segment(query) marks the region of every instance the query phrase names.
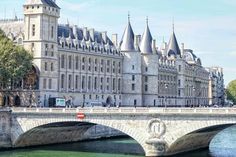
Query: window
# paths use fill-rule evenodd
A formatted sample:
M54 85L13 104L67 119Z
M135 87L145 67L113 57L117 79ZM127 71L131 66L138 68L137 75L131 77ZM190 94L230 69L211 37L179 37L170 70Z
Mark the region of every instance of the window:
M135 84L132 84L132 91L136 90L135 89Z
M115 73L115 61L113 61L113 73Z
M148 90L148 85L145 85L145 92L149 91Z
M68 82L68 88L71 89L72 87L72 75L69 75Z
M52 49L51 56L52 58L54 55L54 45L51 45L51 51Z
M49 55L48 54L48 44L45 44L45 56Z
M137 104L137 100L135 99L134 99L134 104L135 108Z
M64 89L64 87L65 75L63 73L61 76L61 89Z
M98 89L97 88L97 77L95 77L94 80L94 90Z
M54 38L54 27L52 25L51 30L51 38Z
M80 76L76 75L75 80L75 89L78 89L78 83L79 77Z
M121 88L121 79L118 79L118 89L120 92Z
M178 80L178 86L181 86L181 80Z
M84 91L85 87L85 76L82 76L82 88Z
M115 83L116 79L114 77L113 79L113 91L117 90L116 89L115 84L116 86L116 81Z
M148 76L145 76L145 82L148 82Z
M148 67L147 68L146 66L145 71L148 72Z
M101 78L100 90L103 90L103 78Z
M181 96L181 92L182 91L178 90L178 96Z
M49 89L52 89L52 79L49 79Z
M69 56L68 60L70 61L68 61L69 63L68 62L69 69L72 69L72 56Z
M132 75L132 81L135 81L135 75Z
M110 61L108 59L107 62L107 73L111 72L110 71L110 67L109 69L110 65Z
M110 80L111 79L107 78L107 91L109 91L109 86Z
M65 55L62 55L61 58L61 68L64 68L65 64Z
M47 84L47 80L45 79L43 79L43 88L46 89Z
M78 70L79 68L79 58L80 57L76 56L75 61L75 69Z
M32 36L35 36L35 32L36 28L35 29L35 24L33 24L32 27Z
M45 62L45 71L49 70L48 69L47 62Z
M51 65L51 71L54 71L54 67L52 62Z
M133 64L132 66L132 70L134 70L135 66Z
M180 68L178 69L180 73L181 69L181 65L177 66Z
M88 81L88 90L92 89L91 88L91 76L89 76Z

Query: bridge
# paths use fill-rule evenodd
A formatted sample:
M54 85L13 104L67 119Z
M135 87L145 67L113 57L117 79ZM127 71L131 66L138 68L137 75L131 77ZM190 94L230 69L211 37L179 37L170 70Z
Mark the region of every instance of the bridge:
M57 143L64 142L59 140L61 136L68 141L74 141L84 139L84 133L91 127L97 124L109 127L118 130L131 137L139 143L143 149L146 156L165 156L202 148L208 147L210 142L217 133L226 128L235 124L236 122L236 109L232 108L104 108L78 108L74 109L42 108L11 108L10 117L11 124L10 125L11 143L12 147L21 147L34 145L38 145L37 141L46 141L49 143L57 139ZM55 130L56 126L64 126L68 134L64 134Z

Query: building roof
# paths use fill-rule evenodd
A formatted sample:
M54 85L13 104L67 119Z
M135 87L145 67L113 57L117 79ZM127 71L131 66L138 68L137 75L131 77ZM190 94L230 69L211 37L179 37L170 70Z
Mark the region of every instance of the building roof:
M92 33L91 34L90 30L83 31L83 29L76 26L62 25L58 25L58 38L63 38L61 37L68 38L81 40L95 42L99 44L107 44L111 46L113 46L113 44L111 40L106 35L106 38L103 37L101 32L95 31Z
M174 56L178 55L182 55L181 54L178 44L174 31L173 32L170 39L168 46L168 48L167 52L168 56L174 55Z
M26 0L25 5L40 4L48 5L48 6L60 9L59 7L55 2L55 0Z
M134 33L131 26L130 21L128 18L128 23L123 35L120 43L120 50L123 51L135 51L134 42Z
M152 52L152 36L150 32L149 26L148 25L148 21L144 32L142 38L140 45L140 49L142 53L147 54L152 54L153 50Z

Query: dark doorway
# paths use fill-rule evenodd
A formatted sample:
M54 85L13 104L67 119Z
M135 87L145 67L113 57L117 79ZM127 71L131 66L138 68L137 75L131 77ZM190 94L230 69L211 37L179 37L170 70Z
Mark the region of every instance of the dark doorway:
M106 103L108 106L112 106L113 102L111 96L109 96L106 101Z
M21 101L19 96L17 96L19 95L15 96L14 102L14 106L20 107L19 106L21 105Z
M3 105L1 106L8 106L9 102L10 104L10 100L9 96L4 96L3 99Z

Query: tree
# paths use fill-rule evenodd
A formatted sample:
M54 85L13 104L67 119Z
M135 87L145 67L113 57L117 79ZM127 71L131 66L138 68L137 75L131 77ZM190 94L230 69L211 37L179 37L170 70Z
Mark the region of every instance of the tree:
M14 84L20 82L27 74L32 67L32 62L33 58L31 54L26 51L23 47L15 45L14 44L11 40L7 38L2 30L0 30L0 90L1 88L3 93L4 91L4 95L9 94L10 91L14 88Z
M226 90L227 98L232 101L233 101L234 104L236 104L236 80L231 81L228 85L228 86Z

